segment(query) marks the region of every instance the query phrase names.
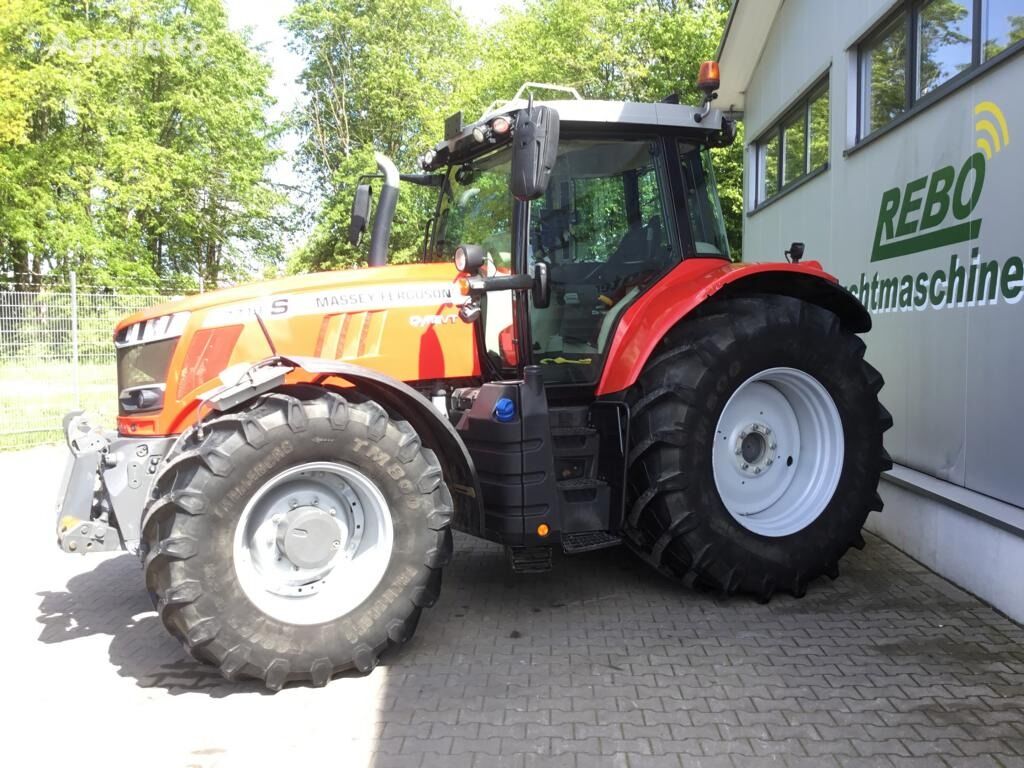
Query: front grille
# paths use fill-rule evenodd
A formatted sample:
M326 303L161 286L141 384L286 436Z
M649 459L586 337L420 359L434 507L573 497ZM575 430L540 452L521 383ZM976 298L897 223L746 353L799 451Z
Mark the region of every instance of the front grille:
M153 384L161 384L165 382L169 366L174 350L179 338L175 337L159 341L117 348L117 371L119 392L134 387Z

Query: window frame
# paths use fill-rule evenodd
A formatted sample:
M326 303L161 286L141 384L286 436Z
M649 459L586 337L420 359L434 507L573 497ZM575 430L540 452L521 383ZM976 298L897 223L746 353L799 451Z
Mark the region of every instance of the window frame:
M829 169L831 162L832 138L832 118L831 69L829 68L800 93L798 97L772 121L768 128L761 132L752 143L755 173L751 192L752 204L748 208L748 213L753 213L806 182ZM828 151L824 163L811 169L810 116L811 105L824 95L828 98ZM785 138L786 128L792 126L800 118L803 122L803 171L789 182L785 181L786 157L786 145ZM770 195L764 193L767 174L766 161L766 147L774 138L778 143L776 169L777 189Z
M678 214L684 221L689 250L683 258L719 258L732 261L732 253L718 189L709 146L681 137L674 141L675 159L674 166L678 169L682 204L676 206ZM706 234L709 228L715 228L714 237L721 241L716 245L708 240L698 240L693 218L695 214L699 218L702 234ZM704 183L702 190L688 167L695 156ZM718 253L702 252L698 247L699 241L714 245ZM691 201L696 205L697 211L691 207Z
M856 98L854 142L847 152L875 139L960 87L970 80L1024 49L1024 39L1010 44L990 59L982 60L982 32L985 12L990 9L988 0L969 0L971 15L971 60L968 66L925 94L918 96L919 75L918 68L920 12L931 0L898 0L889 11L883 14L850 48L854 55L856 74ZM866 101L865 58L866 46L902 16L908 51L903 61L904 89L903 111L878 127L868 130Z

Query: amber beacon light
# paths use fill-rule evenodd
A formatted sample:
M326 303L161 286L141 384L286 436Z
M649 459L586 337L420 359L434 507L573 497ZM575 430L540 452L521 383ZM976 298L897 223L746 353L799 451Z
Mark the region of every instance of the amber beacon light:
M720 74L718 61L704 61L700 66L697 82L698 89L705 92L713 91L719 88L720 84Z

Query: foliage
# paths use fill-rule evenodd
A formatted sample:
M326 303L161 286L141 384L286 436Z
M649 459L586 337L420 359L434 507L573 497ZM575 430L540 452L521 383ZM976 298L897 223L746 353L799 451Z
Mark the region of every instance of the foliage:
M271 260L279 255L281 197L267 183L276 129L267 122L269 68L241 35L231 32L220 0L129 0L50 2L43 0L4 0L0 21L0 269L18 274L76 270L89 282L131 290L139 283L186 274L212 282L243 270L248 257Z
M306 93L294 119L303 139L299 158L317 187L320 206L314 231L305 247L297 253L290 266L297 271L355 264L364 254L347 243L349 211L356 182L361 174L376 172L372 152L381 151L393 159L402 171L414 170L415 157L442 137L444 116L453 111L455 85L465 75L470 53L470 31L463 18L444 0L301 0L285 23L307 65L300 79ZM437 195L404 183L392 231L390 260L405 261L418 257L422 247L424 227Z
M354 185L359 175L373 171L372 150L381 150L394 158L402 170L413 170L415 158L443 136L443 117L460 109L473 120L495 99L508 98L527 80L576 86L585 97L657 101L676 91L687 104L701 102L694 83L700 61L713 57L724 26L729 0L530 0L521 10L506 9L498 23L484 30L471 29L446 0L302 0L286 23L307 63L303 78L307 98L295 117L304 137L303 160L319 187L321 206L313 236L289 266L295 271L359 263L364 254L345 240ZM425 220L432 214L434 195L404 184L391 240L392 260L403 261L419 256ZM742 138L733 147L715 152L722 205L732 246L738 254L742 222Z
M676 92L683 103L699 104L702 98L695 84L700 62L714 57L724 26L730 2L719 0L530 0L521 10L507 11L502 19L482 35L481 56L474 71L464 79L460 102L470 114L477 114L495 98L509 98L524 82L548 82L576 87L584 97L656 102ZM714 151L715 171L730 243L735 257L740 255L742 227L742 131L733 146Z
M83 282L134 290L169 280L185 285L203 277L209 284L267 270L282 258L282 241L292 223L282 195L267 180L281 126L267 122L269 69L244 36L229 30L221 0L0 0L0 271L21 274L78 271ZM358 264L364 252L347 245L349 207L359 175L375 172L374 151L390 155L404 172L415 170L415 158L442 138L444 117L460 108L472 119L494 98L508 97L526 80L576 85L586 96L656 101L675 91L688 103L700 102L692 83L700 60L713 57L724 23L729 0L530 0L520 10L506 10L496 25L483 30L471 28L449 0L300 0L284 23L306 65L300 81L304 96L291 119L302 140L298 159L309 180L311 234L291 261L294 271ZM391 259L398 262L418 258L436 197L434 191L404 183L392 234ZM715 153L720 194L733 247L738 247L741 222L741 143Z

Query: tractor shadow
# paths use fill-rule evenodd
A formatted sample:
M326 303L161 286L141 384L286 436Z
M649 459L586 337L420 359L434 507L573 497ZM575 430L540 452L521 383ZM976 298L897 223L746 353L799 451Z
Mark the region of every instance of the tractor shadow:
M389 670L389 695L399 700L415 695L427 667L437 673L438 680L426 680L428 688L443 679L458 679L467 665L530 695L550 696L551 680L566 676L611 685L612 676L654 653L686 665L691 654L704 655L708 646L761 645L779 625L780 616L828 611L837 604L845 608L863 587L866 574L857 554L847 559L845 580L816 579L808 596L800 600L780 593L767 605L744 596L727 597L698 587L686 586L655 571L622 546L569 556L556 552L551 571L542 574L514 575L501 547L457 534L453 562L445 569L440 601L424 613L415 637L380 660Z
M446 570L439 603L425 611L412 640L385 653L379 662L388 676L386 696L419 700L426 689L443 698L445 686L437 683L461 679L468 665L526 695L550 695L548 676L572 675L610 684L614 674L650 653L679 658L680 665L708 644L758 644L771 635L781 616L851 609L854 596L865 602L865 583L875 580L852 556L854 575L838 582L819 580L805 599L798 601L783 594L765 606L743 597L730 599L679 584L655 572L621 546L573 556L556 554L551 572L529 575L514 575L501 547L457 534L454 558ZM214 698L267 692L258 681L228 682L215 669L193 660L164 629L143 588L137 558L127 554L107 559L68 580L65 591L39 592L40 641L51 645L99 635L110 637L109 660L118 673L143 688L160 688L173 694L200 693ZM457 699L466 689L454 686L451 693Z
M50 591L37 593L41 599L37 620L42 626L38 641L49 644L70 642L95 635L110 636L109 659L120 675L134 680L139 687L164 689L173 694L199 693L218 698L240 693L266 693L262 685L252 681L232 683L223 679L217 670L192 659L175 639L165 631L145 591L137 557L126 554L99 562L92 570L78 574L67 582L65 591Z

